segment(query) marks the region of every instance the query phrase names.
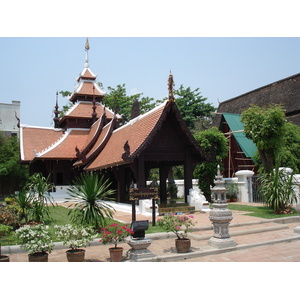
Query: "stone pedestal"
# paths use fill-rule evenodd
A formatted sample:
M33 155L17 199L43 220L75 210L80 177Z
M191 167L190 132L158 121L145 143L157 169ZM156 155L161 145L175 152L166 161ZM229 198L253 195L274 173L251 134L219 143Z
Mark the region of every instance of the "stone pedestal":
M210 211L210 215L209 219L212 221L214 230L214 234L213 236L208 242L209 245L215 248L221 249L236 246L236 242L230 237L229 232L229 224L233 217L232 216L232 212L228 209L227 208L227 204L226 202L224 203L214 203L214 208Z
M130 261L137 261L142 258L146 258L153 257L156 256L148 249L147 248L151 245L152 241L151 239L146 239L148 238L142 239L135 239L129 238L126 242L131 248L128 252L130 255Z
M210 212L209 219L213 222L214 234L212 238L208 242L209 245L215 248L221 249L224 248L232 247L236 246L236 242L230 237L229 232L229 224L232 219L232 213L227 207L228 205L226 201L226 189L224 185L225 181L221 175L219 165L218 167L218 171L215 182L215 187L211 188L212 196L212 200L214 201L213 208Z

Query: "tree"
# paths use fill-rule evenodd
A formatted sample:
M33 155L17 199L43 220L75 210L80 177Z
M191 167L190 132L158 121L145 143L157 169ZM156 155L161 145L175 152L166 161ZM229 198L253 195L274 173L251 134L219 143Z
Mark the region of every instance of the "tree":
M295 171L299 171L300 165L300 151L299 147L300 139L300 127L287 121L285 116L283 107L280 105L272 105L264 107L253 106L242 112L241 120L244 124L245 136L253 140L257 147L259 156L258 163L262 165L260 172L264 171L268 173L272 171L275 167L275 165L279 165L292 168Z
M125 84L119 84L115 88L108 86L107 88L108 92L103 99L103 104L110 108L114 112L122 115L123 119L123 123L127 123L131 118L132 107L135 101L139 101L139 105L140 113L143 114L148 111L155 107L155 103L153 98L147 97L142 97L142 93L135 94L130 96L127 95ZM104 86L100 83L97 84L101 87Z
M29 172L28 167L21 164L19 155L20 155L19 141L17 136L5 137L3 135L0 131L0 194L10 194L19 189L25 183L29 176Z
M177 105L182 116L190 130L194 130L196 126L199 126L198 122L205 124L205 122L210 121L211 123L212 116L212 112L217 109L209 103L205 103L207 100L207 98L203 98L198 87L193 92L190 87L184 88L182 84L178 89L174 91L175 99ZM207 124L205 126L207 129Z
M199 180L199 187L208 201L211 202L211 195L210 186L214 186L214 180L217 173L217 166L221 164L222 159L226 157L228 152L228 141L222 133L215 126L209 129L201 132L197 132L194 136L197 141L207 156L207 160L204 162L197 165L194 172L194 177Z
M72 106L74 104L71 102L66 103L68 104L63 105L62 110L60 112L59 116L61 119ZM59 94L60 94L64 97L68 97L72 95L72 93L68 91L60 91Z

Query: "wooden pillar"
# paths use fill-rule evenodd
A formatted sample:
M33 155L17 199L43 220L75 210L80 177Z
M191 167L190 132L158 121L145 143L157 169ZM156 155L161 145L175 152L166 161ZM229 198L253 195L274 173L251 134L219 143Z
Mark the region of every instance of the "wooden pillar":
M145 170L144 155L142 155L138 158L137 165L138 163L138 167L137 184L138 188L145 187L146 187L146 181Z
M185 203L187 203L187 196L189 195L189 191L192 187L193 171L192 161L191 156L189 152L187 152L184 166L184 181L185 199Z
M166 182L168 175L168 168L164 166L159 168L160 186L160 203L163 204L167 204L167 186Z
M117 202L124 203L125 203L127 198L126 191L126 168L124 167L120 167L118 168L113 168L113 173L117 183Z
M118 193L117 200L118 202L123 203L125 202L126 185L125 176L125 168L120 167L118 171L117 182L117 195Z

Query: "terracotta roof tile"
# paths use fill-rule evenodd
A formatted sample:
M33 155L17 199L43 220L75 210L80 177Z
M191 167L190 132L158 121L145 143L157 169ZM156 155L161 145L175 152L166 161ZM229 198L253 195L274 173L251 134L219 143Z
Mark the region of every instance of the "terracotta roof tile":
M104 126L100 134L100 135L92 148L87 154L86 157L86 159L90 159L89 158L101 145L106 137L110 127L112 121L105 126ZM85 159L81 159L75 163L74 166L80 165L83 164L83 160Z
M82 83L75 92L75 94L82 95L89 95L93 96L93 95L98 96L102 96L105 94L100 93L99 89L98 88L94 88L93 90L94 83L92 82L82 82Z
M51 147L47 150L44 151L40 153L38 153L38 158L41 158L46 159L44 158L53 159L75 159L77 158L76 153L76 148L81 149L84 145L86 142L89 132L89 130L70 129L69 131L65 133L63 137L59 140Z
M90 146L89 145L95 137L97 134L100 129L101 131L100 125L101 127L101 118L99 118L92 126L90 130L89 129L89 133L85 144L82 149L78 149L81 151L83 151L86 147Z
M70 117L75 118L73 117L82 118L92 118L93 108L93 103L91 102L85 102L81 101L83 102L78 102L68 111L64 117L66 118ZM96 102L96 110L97 116L98 118L103 115L104 110L104 106L100 103ZM109 110L106 107L106 117L110 119L113 118L113 113Z
M85 78L92 79L92 80L96 79L96 76L93 74L92 73L90 69L86 68L85 70L84 68L83 75L82 73L80 77Z
M20 140L21 154L21 161L31 161L35 156L34 151L39 152L43 150L58 140L63 134L63 130L57 130L50 128L28 127L21 127L20 130L21 136Z
M124 164L129 163L123 160L122 155L124 152L124 146L127 141L130 147L130 155L134 154L143 144L156 125L165 107L165 104L156 108L142 116L140 116L130 121L130 122L114 131L113 132L110 139L105 147L92 163L86 168L87 172L89 170L100 169L112 166Z

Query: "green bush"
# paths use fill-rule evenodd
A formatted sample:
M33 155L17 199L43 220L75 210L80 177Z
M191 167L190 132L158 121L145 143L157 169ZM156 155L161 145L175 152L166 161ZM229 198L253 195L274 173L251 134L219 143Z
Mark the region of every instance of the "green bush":
M269 173L265 173L261 175L260 180L261 183L259 191L262 198L268 207L272 209L276 213L282 213L293 204L297 202L297 196L294 187L295 183L292 174L287 173L284 169L280 169L277 167Z
M0 224L0 238L6 236L10 234L13 228L11 226L3 225L5 224Z
M0 207L0 223L8 226L12 226L14 230L15 229L19 228L20 223L19 222L19 215L18 210L16 206L8 205L10 206Z
M5 197L5 199L4 200L7 205L12 205L16 204L16 199L13 197Z

